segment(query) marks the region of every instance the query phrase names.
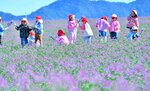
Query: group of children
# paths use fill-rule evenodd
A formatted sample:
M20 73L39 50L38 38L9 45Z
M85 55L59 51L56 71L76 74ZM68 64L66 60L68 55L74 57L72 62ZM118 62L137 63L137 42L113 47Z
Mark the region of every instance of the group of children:
M84 17L82 17L80 21L77 22L75 19L75 15L71 14L68 16L68 27L67 25L69 34L69 39L68 39L63 30L59 29L61 30L58 30L57 34L58 36L59 37L55 39L53 38L55 40L55 44L59 44L64 45L74 44L74 42L76 42L77 35L77 31L78 25L82 31L82 35L83 35L84 42L89 43L91 43L91 39L93 35L92 29L91 28L89 24L88 23L88 19Z
M23 47L28 44L29 45L35 45L33 44L37 45L38 42L38 40L41 47L43 43L42 42L43 28L43 21L41 17L40 16L36 16L36 18L35 25L33 26L29 26L28 24L28 20L25 18L24 17L21 21L21 23L18 27L15 23L16 28L15 26L15 29L19 31L20 31L21 46Z
M109 24L107 20L108 20L106 16L104 16L100 19L97 21L96 26L98 28L99 32L99 36L102 42L104 40L106 43L107 39L107 30L109 30L110 34L110 38L113 39L117 39L118 37L118 35L120 31L120 24L118 20L118 18L116 14L114 14L111 16L111 20L112 19L110 23ZM138 19L138 15L136 10L132 10L131 14L129 15L127 20L128 20L127 28L131 30L130 31L127 37L128 39L128 40L132 41L134 39L139 37L138 32L139 24Z
M118 35L120 31L120 24L118 20L118 18L116 14L114 14L111 16L111 20L112 19L110 23L108 23L108 20L106 16L104 16L100 19L97 21L96 26L98 28L99 32L99 36L101 40L102 42L104 38L105 42L107 41L107 30L109 30L110 34L110 38L113 39L117 39L118 37Z
M84 42L89 43L91 43L91 41L93 34L92 30L88 22L88 19L84 17L83 17L77 22L75 19L75 15L71 14L70 16L69 14L68 21L69 19L68 24L69 40L70 44L72 44L76 41L77 35L77 31L78 25L82 31L83 37ZM96 25L96 27L99 31L99 36L102 43L104 41L107 42L107 33L109 30L111 40L118 39L118 36L120 31L120 27L121 27L116 14L112 14L110 23L108 22L108 18L106 16L102 16L101 18L97 20ZM130 15L129 15L127 20L128 20L127 28L131 30L130 31L127 37L129 41L133 41L132 40L137 38L139 37L138 30L139 28L138 15L136 10L132 10ZM66 44L68 45L69 43L67 42ZM66 40L68 40L67 37ZM60 42L62 42L61 40Z
M53 43L63 45L75 44L73 43L76 42L77 36L77 30L79 26L81 31L82 31L83 39L85 43L91 43L92 38L93 34L93 32L88 22L88 19L85 17L83 17L78 21L75 20L75 15L71 14L68 17L68 26L67 26L69 34L69 40L67 37L64 31L60 29L59 29L57 33L58 37L56 39L52 38L56 41ZM15 29L20 31L20 35L21 43L22 47L23 47L28 44L29 45L37 44L39 40L40 46L42 46L43 42L42 43L43 27L43 21L41 17L40 16L36 16L36 18L35 25L31 27L31 26L28 25L28 20L25 18L24 17L21 21L21 23L18 27L15 23ZM108 19L106 16L102 16L101 18L97 20L95 28L96 27L99 31L99 36L101 41L103 41L107 42L107 33L109 30L110 36L110 37L112 40L117 39L120 31L120 24L118 20L118 18L116 14L114 14L111 16L111 20L109 24ZM126 37L131 41L134 39L139 37L138 32L139 24L138 19L138 15L136 10L132 10L131 14L129 15L127 20L128 20L127 28L130 29L129 35ZM1 40L2 39L3 31L4 30L8 29L8 27L3 27L1 23L2 19L0 16L0 45L2 45Z

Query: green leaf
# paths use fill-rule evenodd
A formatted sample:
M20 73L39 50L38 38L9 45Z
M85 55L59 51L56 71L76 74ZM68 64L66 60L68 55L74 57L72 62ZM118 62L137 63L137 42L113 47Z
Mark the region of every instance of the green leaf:
M86 81L82 84L81 89L82 87L82 91L90 91L92 89L93 85L94 84L89 83L89 81Z
M76 68L72 70L71 73L73 75L75 75L79 72L80 68Z

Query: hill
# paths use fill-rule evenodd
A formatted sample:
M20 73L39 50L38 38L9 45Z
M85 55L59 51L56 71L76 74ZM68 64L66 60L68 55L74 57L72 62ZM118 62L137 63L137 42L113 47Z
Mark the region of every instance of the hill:
M114 2L100 1L80 0L57 0L57 1L53 3L43 7L34 12L32 12L29 16L28 14L28 19L32 20L33 19L34 19L36 15L40 15L45 19L67 19L67 17L70 13L75 14L78 18L82 16L85 16L89 18L96 18L104 15L109 16L110 16L114 13L115 13L120 17L127 17L131 10L136 9L138 12L140 17L141 16L150 16L150 1L148 0L137 0L133 2L126 4L128 3L118 3ZM17 16L9 15L4 13L3 15L4 19L9 20L10 18L19 19L25 16Z

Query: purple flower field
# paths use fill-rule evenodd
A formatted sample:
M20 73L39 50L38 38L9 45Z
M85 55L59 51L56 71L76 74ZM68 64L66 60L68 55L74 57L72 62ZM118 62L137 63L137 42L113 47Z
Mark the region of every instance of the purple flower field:
M143 26L145 29L141 36L138 40L133 42L129 42L126 37L129 31L126 27L127 21L125 18L120 18L119 20L121 24L121 31L119 35L119 39L115 41L110 40L110 37L107 43L101 43L98 34L98 30L94 26L96 19L90 19L89 22L93 30L94 34L92 41L92 44L85 44L83 41L80 29L78 29L78 38L75 44L67 46L55 46L53 40L47 35L52 34L55 38L58 29L63 29L66 33L68 37L67 24L67 20L49 20L45 21L44 26L44 34L43 38L44 46L42 47L27 46L24 48L20 48L20 43L19 32L16 31L13 26L8 30L4 31L3 42L3 46L0 47L0 91L150 91L150 18L146 17L140 17L139 20L141 29ZM34 24L31 20L30 25ZM20 22L17 22L18 25Z

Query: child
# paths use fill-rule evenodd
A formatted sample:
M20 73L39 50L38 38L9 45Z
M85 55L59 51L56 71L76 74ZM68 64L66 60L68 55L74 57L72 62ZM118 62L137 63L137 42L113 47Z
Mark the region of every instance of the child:
M127 37L131 42L133 39L132 35L133 36L137 36L138 37L137 33L136 33L132 31L132 27L135 26L138 28L139 28L139 24L137 11L136 10L132 10L131 14L129 15L127 20L128 20L127 28L131 30L130 31Z
M28 44L28 39L27 39L29 35L30 30L31 32L31 28L29 28L28 24L28 20L25 18L24 18L21 20L21 24L20 25L15 27L15 29L20 31L21 44L22 48L27 44Z
M3 31L8 29L8 27L4 27L1 23L2 21L2 17L0 17L0 44L2 47L2 41Z
M43 46L42 36L43 34L43 21L41 17L42 16L36 16L36 20L34 29L33 29L35 32L35 43L37 46L38 39L41 47L42 46Z
M28 45L32 46L34 44L35 40L35 35L33 31L30 31L29 34L28 41L29 41Z
M82 19L82 24L80 24L80 28L83 32L83 38L85 43L91 43L91 38L92 40L93 33L89 24L88 23L88 19L84 17Z
M102 43L103 39L104 39L106 43L107 41L107 28L108 30L110 26L107 20L108 20L106 16L103 16L102 18L97 21L96 26L97 27L99 31L99 36Z
M110 30L109 28L110 34L110 38L113 39L118 39L118 34L120 31L120 24L118 20L118 18L116 14L113 14L111 18L112 20L110 23Z
M139 37L138 33L137 35L138 31L138 27L137 26L133 26L131 29L131 31L135 34L132 35L132 39L135 39Z
M72 14L68 16L69 21L68 22L68 30L70 37L69 38L70 44L72 44L76 41L77 35L77 29L78 25L76 21L75 20L75 15Z
M55 39L55 44L58 45L58 44L63 45L69 45L69 41L67 37L64 32L60 29L60 31L59 29L57 33L58 37L58 38Z

